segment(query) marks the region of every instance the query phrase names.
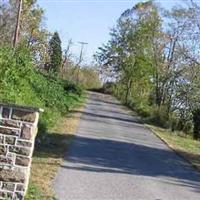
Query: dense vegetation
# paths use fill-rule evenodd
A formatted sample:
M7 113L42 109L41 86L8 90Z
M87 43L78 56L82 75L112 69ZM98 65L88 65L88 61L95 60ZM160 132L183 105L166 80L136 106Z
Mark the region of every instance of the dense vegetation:
M68 64L66 68L62 70L62 76L63 78L71 81L72 82L78 82L79 85L80 85L85 89L89 89L100 88L102 84L101 83L100 78L99 80L99 75L97 70L96 67L90 66L85 66L78 71L74 65L72 65ZM77 80L77 73L78 75L78 81Z
M22 105L26 105L43 108L45 111L40 121L43 125L52 126L55 122L62 114L66 114L68 110L74 106L78 101L81 94L81 90L73 84L68 82L46 74L42 73L34 67L31 56L29 51L19 47L14 51L9 47L2 47L0 50L0 74L1 78L0 83L0 100L4 102L8 102L15 103Z
M200 137L200 81L199 77L200 69L200 59L199 55L200 43L200 28L199 24L200 12L200 5L192 1L188 0L180 6L175 7L168 11L161 8L153 1L148 1L144 3L139 3L132 8L125 11L120 17L115 28L112 29L110 34L111 38L108 43L99 48L99 50L95 56L98 62L101 67L102 77L107 83L106 85L111 91L115 95L132 108L135 109L149 121L166 128L182 130L187 133L193 132L193 137L196 139Z
M45 112L41 115L40 122L40 130L44 131L44 128L52 126L62 114L66 114L69 110L78 103L83 92L83 88L94 87L98 84L100 84L96 71L81 66L83 58L78 63L66 54L67 50L62 50L62 42L59 36L58 32L50 33L43 24L44 14L44 10L37 5L37 0L23 0L22 7L20 14L20 18L18 16L20 1L4 1L0 2L0 74L1 78L0 83L0 101L9 102L25 105L44 108ZM19 29L19 35L15 35L16 28L17 24ZM17 45L13 45L13 37L16 37ZM72 55L71 49L68 47L68 53ZM75 79L78 75L79 80Z

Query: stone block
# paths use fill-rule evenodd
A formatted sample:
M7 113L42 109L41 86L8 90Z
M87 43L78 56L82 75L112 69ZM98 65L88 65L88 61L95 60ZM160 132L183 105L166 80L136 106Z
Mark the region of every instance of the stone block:
M2 135L0 135L0 144L4 144L4 136Z
M4 191L0 191L0 199L8 199L8 200L13 198L13 193Z
M30 158L21 156L16 156L15 164L17 165L26 167L29 166L30 160Z
M13 164L13 159L9 157L4 156L0 156L0 165L9 165Z
M9 118L10 110L9 108L3 107L2 113L2 117L5 118Z
M14 183L10 183L4 182L6 183L3 183L2 189L4 190L11 191L11 192L15 190L15 184Z
M16 191L24 192L25 190L25 188L23 184L17 184L16 189Z
M23 200L24 194L19 192L16 192L14 196L14 200Z
M19 135L19 131L17 130L10 129L8 128L0 127L0 134L9 135L18 136Z
M31 127L27 125L23 125L21 133L21 137L22 139L31 140L32 136L32 131Z
M6 155L7 151L7 149L5 145L0 145L0 156L5 155Z
M25 111L16 109L13 109L12 115L12 119L17 120L29 122L33 123L35 121L36 117L36 113L34 112Z
M25 172L20 171L15 169L14 170L8 169L0 169L0 181L7 182L22 183L26 182L25 181L26 175L25 177Z
M3 126L11 127L16 128L20 128L20 123L16 121L15 123L15 121L7 120L2 119L1 121L0 119L0 125Z
M6 136L5 141L6 144L13 145L15 144L16 138L11 136Z
M18 138L17 142L17 146L28 147L32 147L32 143L27 141L19 140Z
M29 148L21 147L13 146L9 146L9 152L19 154L20 155L29 156L31 152L31 149Z

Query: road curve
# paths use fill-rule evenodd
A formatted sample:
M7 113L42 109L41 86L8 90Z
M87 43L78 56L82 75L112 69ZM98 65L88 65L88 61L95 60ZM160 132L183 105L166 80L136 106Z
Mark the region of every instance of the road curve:
M65 160L59 170L54 182L55 195L57 200L200 200L200 174L195 170L185 161L171 150L149 130L142 124L138 121L137 116L131 116L127 110L118 102L110 96L91 92L81 118L78 130L75 138L69 149Z

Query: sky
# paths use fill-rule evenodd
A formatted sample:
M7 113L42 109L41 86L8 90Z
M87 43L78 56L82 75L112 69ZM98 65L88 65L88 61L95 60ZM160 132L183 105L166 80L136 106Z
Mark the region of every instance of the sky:
M38 0L38 4L45 10L45 19L44 21L45 25L51 32L58 31L62 41L62 45L63 51L67 45L69 40L72 39L73 43L72 50L75 56L79 55L81 46L78 42L84 42L89 44L84 46L84 54L85 62L88 63L92 62L93 55L101 45L109 40L109 33L111 28L115 25L117 20L120 16L123 11L134 6L137 2L144 2L140 0ZM159 0L164 7L168 7L176 2L180 3L180 0Z

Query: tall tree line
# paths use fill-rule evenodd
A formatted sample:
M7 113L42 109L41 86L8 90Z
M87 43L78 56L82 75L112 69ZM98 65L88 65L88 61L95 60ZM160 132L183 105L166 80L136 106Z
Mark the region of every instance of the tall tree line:
M155 121L161 125L184 130L187 132L193 128L194 132L194 138L200 137L200 123L199 119L200 111L200 81L199 77L200 69L200 56L199 52L200 48L200 5L193 1L183 1L183 6L177 6L168 11L163 9L153 1L148 1L144 3L138 3L132 8L125 11L120 17L116 26L112 29L110 34L111 38L106 44L100 47L95 57L99 64L102 76L114 82L113 86L115 95L122 99L126 103L136 108L145 115L150 116L154 115Z

